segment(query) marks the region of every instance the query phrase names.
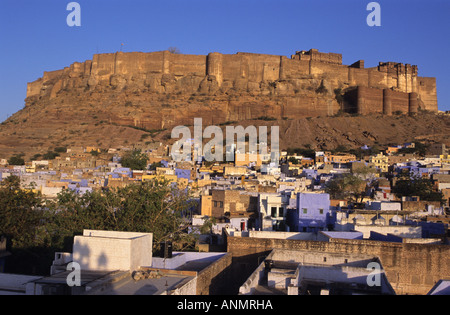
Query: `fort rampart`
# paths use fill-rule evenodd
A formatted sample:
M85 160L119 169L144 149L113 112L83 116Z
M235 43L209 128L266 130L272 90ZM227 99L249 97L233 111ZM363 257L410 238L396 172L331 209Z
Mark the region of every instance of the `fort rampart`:
M378 66L365 69L363 59L349 65L342 65L342 55L333 53L323 53L312 49L308 51L300 51L289 57L274 55L247 53L223 54L214 52L207 55L195 55L175 54L168 51L145 53L141 52L97 54L92 59L81 63L77 62L61 70L45 72L42 78L27 84L27 99L47 97L54 98L62 91L79 88L94 90L99 87L108 87L117 90L143 88L150 93L175 93L187 95L197 93L214 96L236 94L257 98L260 102L274 97L280 100L280 109L276 112L281 116L307 116L334 115L340 111L361 114L379 113L390 115L395 112L416 113L421 109L436 112L438 108L435 78L418 77L418 66L391 62L380 62ZM338 93L343 97L339 102Z

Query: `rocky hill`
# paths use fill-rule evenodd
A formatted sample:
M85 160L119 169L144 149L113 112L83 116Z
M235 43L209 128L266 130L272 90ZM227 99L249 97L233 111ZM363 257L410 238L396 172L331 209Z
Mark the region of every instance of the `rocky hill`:
M36 154L44 154L50 149L63 146L99 146L104 148L135 145L146 146L153 142L172 142L170 135L172 128L178 125L192 126L196 117L203 117L203 125L235 125L280 125L280 144L282 149L309 146L313 148L332 149L340 145L350 148L377 143L381 145L394 144L417 140L450 143L450 117L437 114L437 103L434 79L417 77L417 67L380 64L378 68L364 69L363 61L351 66L341 65L341 55L312 52L299 52L290 59L286 57L240 53L233 55L211 54L207 56L178 55L167 52L145 53L123 53L95 55L92 61L76 63L62 70L44 73L43 77L29 84L25 107L0 124L0 159L22 153L28 158Z
M59 104L37 104L32 107L28 107L16 113L0 125L0 158L8 158L14 154L24 153L27 159L35 154L44 154L50 149L63 146L81 146L92 145L104 148L137 145L145 146L152 142L171 142L170 135L172 129L146 129L134 124L133 114L146 112L146 107L141 105L121 105L109 106L94 104L73 105L69 104L63 106ZM443 142L450 146L450 117L431 113L425 113L419 116L401 115L388 116L377 114L364 116L314 117L268 120L267 116L260 119L250 120L229 121L230 125L255 125L280 126L280 145L282 149L309 146L322 149L332 149L340 145L349 148L355 148L366 144L370 146L376 143L380 145L396 144L413 141ZM114 112L124 112L123 117L118 118ZM129 121L123 118L129 116Z

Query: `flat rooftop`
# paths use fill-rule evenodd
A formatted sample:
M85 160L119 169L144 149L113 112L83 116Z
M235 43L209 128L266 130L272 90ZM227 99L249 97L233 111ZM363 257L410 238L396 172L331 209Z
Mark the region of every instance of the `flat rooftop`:
M172 275L165 275L160 278L146 279L135 281L131 276L126 277L102 290L95 290L85 293L89 295L162 295L169 294L173 290L192 280L194 276Z
M10 274L0 273L0 295L25 295L26 289L26 284L31 281L41 278L40 276L33 276L14 274Z

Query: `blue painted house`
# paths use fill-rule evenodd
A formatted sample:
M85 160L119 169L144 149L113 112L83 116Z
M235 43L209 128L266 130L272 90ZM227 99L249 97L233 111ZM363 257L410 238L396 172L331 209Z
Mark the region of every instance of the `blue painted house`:
M182 169L176 168L175 170L175 174L177 177L178 178L182 178L190 180L191 176L191 170L186 169Z
M122 168L117 168L113 170L113 173L116 173L120 175L130 177L130 179L133 175L133 171L129 168L121 167Z
M316 232L324 230L328 228L328 225L334 224L333 220L333 216L330 209L330 198L329 194L322 193L318 194L314 193L297 193L297 204L296 208L289 211L287 222L292 232Z

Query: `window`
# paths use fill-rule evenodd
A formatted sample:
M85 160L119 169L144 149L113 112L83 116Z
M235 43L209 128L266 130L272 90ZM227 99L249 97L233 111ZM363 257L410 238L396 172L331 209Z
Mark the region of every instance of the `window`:
M217 207L217 201L214 201L214 207Z
M321 214L321 216L324 212L324 209L320 208L319 210L319 214Z
M303 209L303 214L307 214L307 208L303 208L302 211Z
M223 202L221 201L219 201L219 207L222 208L223 208Z
M277 215L277 207L271 207L271 215L272 217L276 217Z

